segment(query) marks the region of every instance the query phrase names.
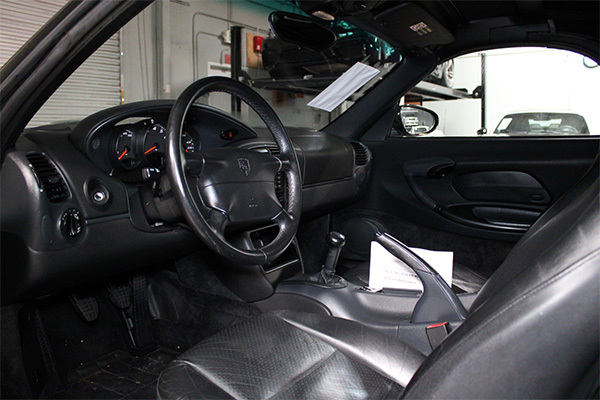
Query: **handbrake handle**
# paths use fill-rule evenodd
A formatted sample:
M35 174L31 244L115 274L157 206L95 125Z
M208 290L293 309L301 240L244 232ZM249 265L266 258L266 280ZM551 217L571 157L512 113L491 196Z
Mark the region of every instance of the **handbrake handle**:
M445 321L461 321L466 319L467 312L455 293L433 267L423 260L405 245L387 233L377 233L375 240L392 254L413 269L423 283L423 292L413 311L411 319L411 323L423 323Z

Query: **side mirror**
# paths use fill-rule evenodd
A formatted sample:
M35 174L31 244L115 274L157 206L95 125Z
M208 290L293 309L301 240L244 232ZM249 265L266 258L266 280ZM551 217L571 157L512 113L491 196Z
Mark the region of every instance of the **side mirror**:
M478 136L486 135L488 131L487 130L486 128L481 128L479 129L478 129L476 133L477 133Z
M336 42L337 38L336 34L326 26L322 25L310 18L300 15L287 12L275 11L270 14L268 19L271 29L277 38L283 41L312 49L318 51L324 51L330 48Z
M417 136L426 135L434 131L437 127L439 123L439 117L435 112L427 108L415 105L402 105L399 108L395 123L395 127L402 135Z

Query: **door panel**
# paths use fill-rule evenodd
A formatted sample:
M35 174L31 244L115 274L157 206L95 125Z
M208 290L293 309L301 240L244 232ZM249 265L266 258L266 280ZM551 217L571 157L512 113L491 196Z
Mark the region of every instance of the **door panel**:
M391 138L376 142L367 142L373 153L373 173L368 193L358 207L388 213L431 228L475 237L502 240L517 240L540 215L585 173L598 153L599 139L595 137L579 138Z
M386 231L410 246L439 250L454 250L455 265L461 264L487 277L500 265L515 243L535 220L577 181L588 170L598 153L599 137L575 138L450 138L436 137L432 138L390 138L380 141L365 142L371 149L373 156L373 167L367 191L363 199L350 208L333 215L333 228L347 235L347 244L342 253L342 268L368 260L371 239L376 231Z

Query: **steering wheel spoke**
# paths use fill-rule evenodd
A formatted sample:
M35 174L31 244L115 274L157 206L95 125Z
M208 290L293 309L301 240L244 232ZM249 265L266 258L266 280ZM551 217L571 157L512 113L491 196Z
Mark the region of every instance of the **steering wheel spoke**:
M188 154L183 158L183 167L186 175L193 177L198 177L202 172L204 165L205 160L201 152L196 153L192 153Z
M208 214L207 222L214 231L220 236L224 239L226 230L230 224L229 216L225 213L219 210L211 209Z
M276 216L272 218L272 221L276 223L281 231L282 230L289 229L292 225L293 227L294 222L293 218L287 213L285 209L282 209Z

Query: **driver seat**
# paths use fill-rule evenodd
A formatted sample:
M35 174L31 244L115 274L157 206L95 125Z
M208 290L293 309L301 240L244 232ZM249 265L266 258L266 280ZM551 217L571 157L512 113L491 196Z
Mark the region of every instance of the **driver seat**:
M580 398L598 396L598 368L600 328L600 229L598 160L582 180L543 215L517 244L503 263L482 288L470 309L467 317L430 355L425 355L398 339L355 322L324 316L287 312L266 314L233 326L200 343L177 358L161 374L157 388L158 398L370 398Z

